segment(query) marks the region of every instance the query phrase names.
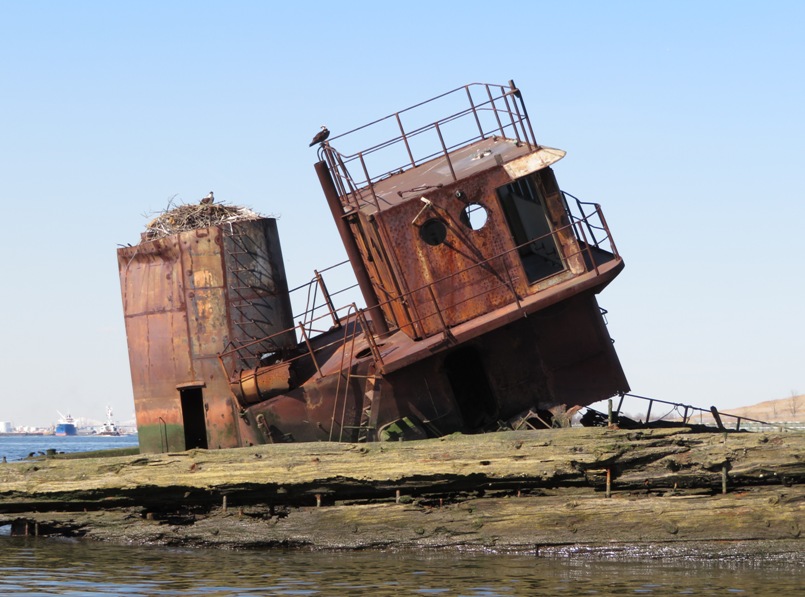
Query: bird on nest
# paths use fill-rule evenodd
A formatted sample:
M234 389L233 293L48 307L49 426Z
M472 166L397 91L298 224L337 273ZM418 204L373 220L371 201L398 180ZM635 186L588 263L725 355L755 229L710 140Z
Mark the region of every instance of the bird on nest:
M214 201L214 196L213 191L210 191L208 195L201 199L200 203L203 204L212 204Z
M316 134L313 138L309 145L311 147L318 143L323 143L328 137L330 133L326 126L322 126L321 131Z

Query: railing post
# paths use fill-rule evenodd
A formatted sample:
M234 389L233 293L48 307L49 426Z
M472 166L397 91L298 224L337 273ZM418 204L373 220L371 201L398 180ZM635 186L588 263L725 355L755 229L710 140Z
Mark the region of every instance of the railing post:
M454 171L450 157L449 153L446 146L442 134L438 122L433 124L437 132L444 154L446 160L450 170L454 182L458 180Z
M594 255L591 250L591 246L587 239L582 222L588 223L585 220L575 222L577 226L577 234L580 238L580 240L584 243L585 247L584 251L585 251L597 276L599 274L599 270L597 261Z
M372 353L374 361L382 367L383 361L379 348L368 325L365 315L364 309L358 309L353 302L362 331Z
M719 430L725 431L725 428L721 419L720 414L715 406L711 406L711 413L714 419Z
M498 129L501 136L505 138L505 134L503 126L499 116L497 107L493 98L492 93L488 84L485 84L485 86L490 103L492 107L492 111L494 115L498 125Z
M528 132L525 127L523 117L520 113L518 100L520 97L520 93L513 81L509 81L512 97L512 103L514 107L515 114L517 115L517 123L519 123L521 129L526 143L530 146L532 145L531 140L528 135ZM523 107L525 110L525 106L523 102ZM518 138L519 140L519 133Z
M310 354L313 362L318 374L319 378L323 377L321 370L315 356L315 353L310 343L309 338L305 330L303 323L300 321L298 325L305 343Z
M341 327L341 323L338 317L331 297L327 289L323 278L318 270L314 270L315 278L323 294L327 306L335 326ZM311 324L312 322L312 316L311 318Z
M158 419L161 423L160 428L160 435L162 451L164 453L168 452L168 442L166 425L166 421L160 416Z
M362 152L359 152L358 155L364 174L366 178L366 182L371 192L375 207L379 211L380 209L379 202L374 189L374 186L370 178L363 154Z
M600 207L600 205L596 204L596 210L599 216L607 238L612 249L612 252L614 256L618 257L618 251L613 238L611 234L604 216L603 212Z
M465 88L468 98L479 132L481 139L485 139L485 134L479 119L476 108L473 101L469 86L465 86Z
M616 412L619 417L620 411L621 413L622 406L624 399L625 394L622 391L620 394L620 399L618 405L617 411Z
M533 130L532 125L528 116L527 112L527 108L520 91L515 85L513 80L510 80L509 83L512 88L516 97L520 100L523 110L524 119L528 126L527 132L524 126L524 134L527 138L530 132L530 139L533 143L535 147L539 147L535 136Z
M511 108L509 104L509 98L505 91L503 87L501 87L501 92L503 96L504 105L506 106L506 110L509 115L510 120L517 142L523 142L520 138L520 134Z
M394 113L401 133L402 138L408 154L412 167L416 167L416 163L408 142L407 136L406 135L400 118L398 113Z

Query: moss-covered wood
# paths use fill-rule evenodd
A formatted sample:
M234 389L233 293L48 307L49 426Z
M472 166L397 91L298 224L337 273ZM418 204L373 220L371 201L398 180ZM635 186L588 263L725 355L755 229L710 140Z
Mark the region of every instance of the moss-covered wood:
M271 445L239 449L72 460L49 459L0 465L0 521L17 521L15 532L76 535L115 540L223 546L306 545L324 547L415 546L469 546L523 549L536 546L617 542L786 539L798 540L803 524L805 434L693 433L685 428L641 431L581 428L448 437L427 441L366 444L327 443ZM606 477L610 477L612 498L606 498Z

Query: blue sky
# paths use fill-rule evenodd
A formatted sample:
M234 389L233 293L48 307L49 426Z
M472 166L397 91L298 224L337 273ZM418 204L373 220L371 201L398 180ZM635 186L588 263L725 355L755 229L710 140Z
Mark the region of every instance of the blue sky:
M569 152L554 168L563 189L585 200L601 203L627 267L599 298L633 391L658 398L726 409L805 392L805 272L801 226L805 216L802 179L805 91L805 2L487 2L327 3L94 1L38 2L0 0L0 175L4 224L0 242L3 290L0 294L0 419L22 424L50 424L60 411L102 420L108 403L120 419L131 418L133 406L115 252L118 244L136 243L150 213L163 209L171 198L192 203L213 189L217 199L277 215L290 284L307 282L313 270L341 260L344 255L313 170L315 151L306 144L323 123L334 135L465 83L516 81L524 95L538 141Z

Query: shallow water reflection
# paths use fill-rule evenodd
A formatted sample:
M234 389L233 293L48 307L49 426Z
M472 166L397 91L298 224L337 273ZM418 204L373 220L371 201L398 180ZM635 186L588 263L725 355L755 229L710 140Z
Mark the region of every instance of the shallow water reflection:
M121 547L93 543L0 537L0 595L50 595L201 596L312 595L441 595L479 597L519 595L773 595L797 594L801 589L805 574L795 563L763 560L738 562L588 557L552 557L434 552L318 552L185 550L156 547Z

